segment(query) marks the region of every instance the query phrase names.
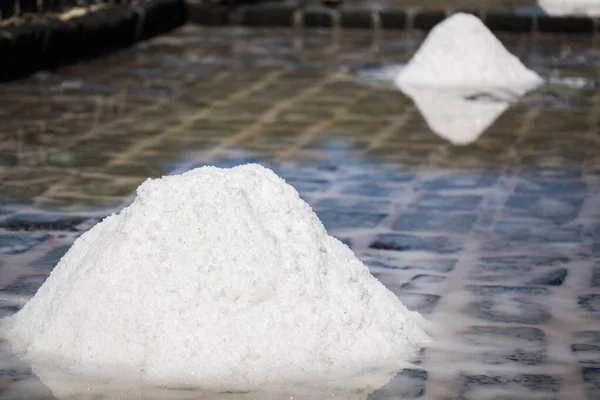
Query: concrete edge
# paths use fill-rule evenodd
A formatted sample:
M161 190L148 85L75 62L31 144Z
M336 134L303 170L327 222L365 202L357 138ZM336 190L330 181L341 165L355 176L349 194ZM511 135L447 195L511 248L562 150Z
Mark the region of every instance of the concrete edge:
M148 0L134 5L117 5L68 19L46 16L42 19L36 19L17 21L0 26L0 82L23 77L43 69L51 69L85 59L99 56L131 45L137 42L171 30L183 24L187 19L187 10L184 0Z
M191 22L199 25L212 26L226 26L231 25L255 27L288 27L370 29L380 28L392 30L403 30L412 29L427 31L449 15L458 12L464 12L476 15L494 32L527 33L569 34L592 35L600 33L600 18L574 16L558 17L550 16L538 11L527 12L510 10L460 10L456 9L438 10L411 8L402 9L398 8L380 10L356 8L331 9L322 7L299 8L277 4L269 4L232 8L204 5L192 3L187 5Z

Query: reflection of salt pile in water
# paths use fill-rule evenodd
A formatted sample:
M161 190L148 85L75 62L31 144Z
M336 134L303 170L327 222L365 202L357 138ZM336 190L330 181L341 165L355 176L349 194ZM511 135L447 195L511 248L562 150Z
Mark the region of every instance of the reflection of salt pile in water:
M422 329L424 321L419 314L408 311L390 291L374 278L349 248L328 234L310 207L300 199L297 192L271 171L255 164L228 169L205 167L182 174L147 181L138 188L136 200L119 214L110 216L79 238L32 300L21 311L2 323L2 335L10 340L14 348L38 364L55 365L69 372L103 378L124 378L161 385L196 385L208 389L249 389L274 383L307 381L345 387L365 384L372 373L374 387L384 384L394 371L409 365L409 361L429 339Z
M464 145L472 143L510 106L510 102L497 99L487 100L470 100L474 92L470 90L442 90L423 88L408 88L404 92L411 97L419 109L429 128L440 136L456 145Z
M539 6L545 10L548 14L557 16L564 15L585 15L595 17L600 16L600 0L538 0Z
M438 134L456 144L466 144L475 140L509 105L511 100L538 86L543 80L534 72L529 70L513 55L508 52L501 43L476 16L459 13L448 18L433 29L425 41L406 67L400 71L395 80L396 85L416 102L431 129ZM491 92L503 93L498 99L482 101L470 99L478 94Z

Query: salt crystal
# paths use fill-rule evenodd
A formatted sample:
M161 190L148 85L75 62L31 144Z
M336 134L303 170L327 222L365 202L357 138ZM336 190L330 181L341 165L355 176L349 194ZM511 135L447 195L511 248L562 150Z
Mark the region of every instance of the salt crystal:
M376 279L348 247L329 235L308 204L301 200L296 190L267 168L251 164L228 169L204 167L181 174L145 181L138 189L134 202L119 213L108 217L78 238L37 293L20 312L2 321L0 332L17 352L39 365L54 366L75 375L106 379L129 379L155 385L192 385L208 389L246 390L271 383L312 382L352 387L366 384L355 377L379 371L388 378L406 365L429 340L423 329L426 321L417 313L410 311Z
M438 87L481 87L510 88L522 93L539 85L542 80L536 73L527 69L518 58L508 52L502 44L476 16L458 12L434 27L422 45L406 67L396 77L397 86L412 85Z

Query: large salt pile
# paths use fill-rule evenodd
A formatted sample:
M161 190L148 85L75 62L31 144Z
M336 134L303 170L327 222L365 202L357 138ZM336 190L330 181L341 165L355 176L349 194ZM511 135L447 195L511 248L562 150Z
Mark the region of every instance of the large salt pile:
M600 16L600 0L539 0L538 2L539 6L545 10L548 14L556 16L569 15L585 15L593 17L597 17Z
M434 132L456 144L467 144L477 139L509 105L511 101L540 85L543 81L536 73L527 69L518 58L511 54L477 17L469 14L457 13L446 19L434 28L406 67L399 72L395 79L395 83L402 91L413 99L421 111L430 127ZM490 92L502 92L501 99L479 103L471 99Z
M328 234L317 217L295 190L271 171L256 164L227 169L204 167L179 175L146 181L139 187L134 202L118 214L109 216L78 239L37 293L20 312L2 322L1 333L17 351L38 364L56 366L75 375L138 380L147 383L173 386L192 385L210 389L249 389L271 383L309 382L351 386L365 383L353 378L369 371L382 371L388 380L392 373L406 366L429 339L423 330L424 320L419 314L407 310L391 292L375 279L349 248Z

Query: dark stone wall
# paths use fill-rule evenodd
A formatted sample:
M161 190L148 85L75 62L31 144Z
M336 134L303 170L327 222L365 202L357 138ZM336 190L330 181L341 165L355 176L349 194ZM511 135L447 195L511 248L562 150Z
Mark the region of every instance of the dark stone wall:
M22 77L42 69L50 69L82 59L101 55L128 46L137 41L146 39L178 27L186 21L186 8L183 0L148 0L135 5L119 4L65 20L59 18L54 14L39 14L25 15L5 21L0 27L0 53L3 61L0 65L0 81Z

